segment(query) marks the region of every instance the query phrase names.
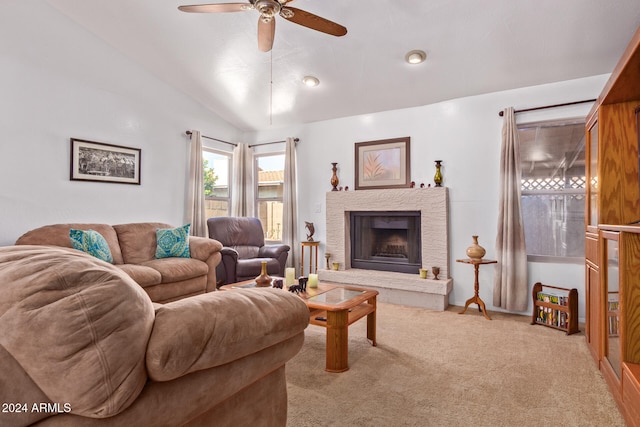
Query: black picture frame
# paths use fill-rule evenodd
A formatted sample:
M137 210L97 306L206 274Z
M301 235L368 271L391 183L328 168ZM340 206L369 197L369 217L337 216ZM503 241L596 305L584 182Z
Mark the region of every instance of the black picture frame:
M70 179L76 181L89 181L140 185L141 149L80 139L71 138Z

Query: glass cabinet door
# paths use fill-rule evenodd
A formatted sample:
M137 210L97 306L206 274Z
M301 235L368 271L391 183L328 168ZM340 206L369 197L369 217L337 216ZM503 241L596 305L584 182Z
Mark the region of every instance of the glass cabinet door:
M604 356L617 376L621 379L621 369L622 365L620 333L621 333L620 316L621 309L620 288L619 255L619 233L608 232L603 234L605 257L605 274L606 282L604 286L605 296L604 306L605 316L605 334Z
M598 211L597 207L598 197L598 123L597 121L588 129L587 136L587 188L588 198L587 225L589 226L596 227L598 223Z

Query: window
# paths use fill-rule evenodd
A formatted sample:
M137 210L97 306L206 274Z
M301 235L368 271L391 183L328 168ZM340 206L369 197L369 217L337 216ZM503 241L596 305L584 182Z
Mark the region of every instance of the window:
M276 154L262 155L255 156L255 175L257 178L257 185L255 205L256 215L261 221L266 241L282 241L283 206L284 166L285 156L281 153Z
M209 218L229 215L230 205L230 169L231 154L207 148L203 150L203 161L205 196L205 207L206 217Z
M584 258L585 173L585 122L573 120L518 125L522 177L521 196L527 253L530 261L570 262L582 262Z

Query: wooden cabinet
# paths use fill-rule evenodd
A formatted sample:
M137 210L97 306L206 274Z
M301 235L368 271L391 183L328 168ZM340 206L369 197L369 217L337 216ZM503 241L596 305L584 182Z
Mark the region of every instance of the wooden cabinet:
M640 226L633 226L640 218L639 136L636 124L640 100L640 31L639 27L587 118L586 129L586 149L585 268L586 318L585 336L588 346L629 426L640 427L640 318Z
M601 369L604 377L615 396L616 400L620 401L622 365L621 353L622 347L620 331L620 316L621 312L620 289L620 232L602 231L602 256L601 273L603 278L602 283L602 294L601 315L603 319L603 337Z
M598 186L598 119L597 110L592 112L587 122L587 128L586 137L587 143L585 149L586 159L585 166L587 197L585 206L586 210L585 215L587 230L589 232L597 234L598 216L597 192Z
M585 336L587 341L588 347L594 359L598 364L601 358L600 347L600 338L599 317L600 297L601 289L599 277L598 242L598 235L589 233L588 232L585 244L586 251L585 284L586 312Z
M601 371L630 426L640 426L640 418L636 417L640 403L640 226L600 225L601 246L602 250L601 263L602 302L600 311L602 316L601 324L603 341L602 346Z

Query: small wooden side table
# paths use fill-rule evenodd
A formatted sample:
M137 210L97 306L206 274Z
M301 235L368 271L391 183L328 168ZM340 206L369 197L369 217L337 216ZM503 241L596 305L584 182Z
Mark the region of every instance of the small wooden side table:
M458 259L457 262L468 264L473 264L475 272L474 291L474 296L466 301L464 309L458 314L464 314L470 304L475 303L478 305L478 310L482 312L485 318L491 320L488 314L487 315L485 304L479 296L479 266L485 264L492 264L497 263L497 260L490 260L482 259L478 260L472 259Z
M320 241L301 241L301 268L300 272L302 276L308 276L305 273L305 248L309 247L309 269L308 273L317 273L318 265L318 252Z

